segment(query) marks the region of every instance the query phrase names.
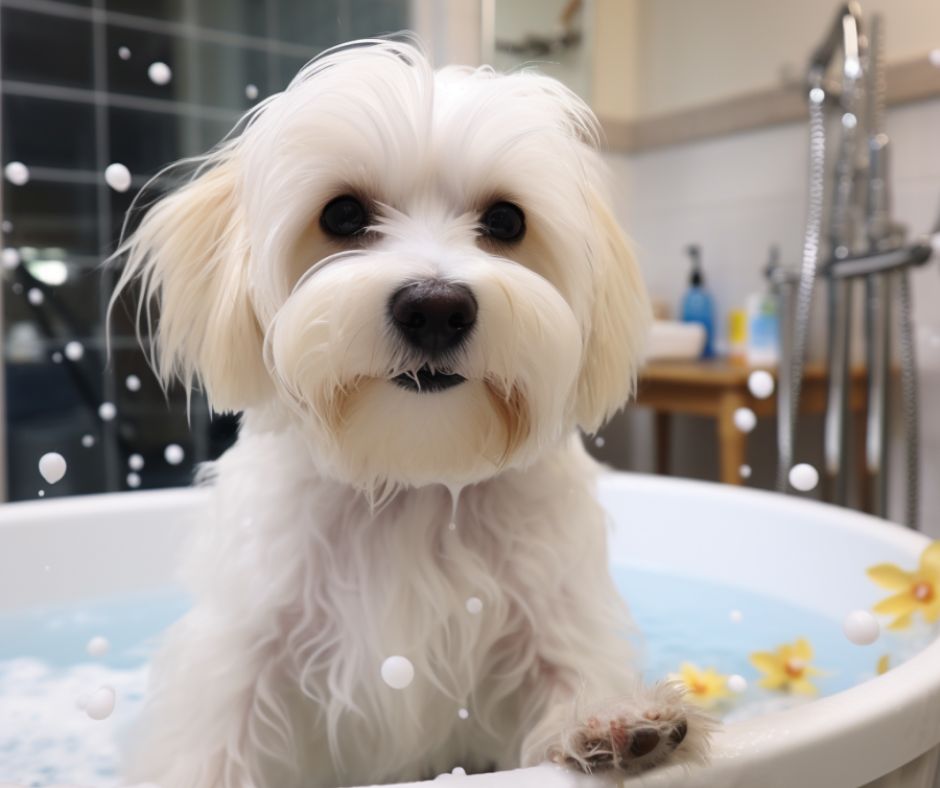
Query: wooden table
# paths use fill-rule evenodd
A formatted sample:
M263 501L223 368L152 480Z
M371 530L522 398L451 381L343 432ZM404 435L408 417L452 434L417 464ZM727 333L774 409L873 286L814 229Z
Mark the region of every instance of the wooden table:
M740 469L746 462L747 434L735 427L733 415L738 408L748 407L759 417L770 417L776 415L776 394L762 401L750 394L747 383L749 374L760 367L752 367L725 359L650 363L640 373L636 404L655 411L657 455L657 473L669 473L671 434L671 416L678 413L716 418L720 460L720 480L730 484L742 484ZM824 413L826 404L826 376L823 364L811 363L805 367L800 403L800 413ZM855 414L856 446L864 469L864 440L867 376L864 368L858 367L851 370L848 401L851 413Z

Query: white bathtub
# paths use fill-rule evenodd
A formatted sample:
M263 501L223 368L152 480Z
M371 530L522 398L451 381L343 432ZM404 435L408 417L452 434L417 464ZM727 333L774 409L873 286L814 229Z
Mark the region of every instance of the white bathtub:
M840 620L849 610L873 603L883 594L864 577L864 567L887 560L912 567L927 539L877 519L833 507L776 495L715 485L645 476L612 474L602 479L601 497L615 520L611 540L612 562L650 565L790 599ZM935 785L940 743L940 638L921 653L874 680L804 706L729 725L716 736L711 766L691 773L666 768L627 782L633 788L926 788ZM187 514L203 495L192 489L99 496L10 505L0 509L0 610L157 588L171 582L177 546L186 529ZM559 767L545 767L459 779L468 786L525 786L548 788L608 785L604 779L583 777Z

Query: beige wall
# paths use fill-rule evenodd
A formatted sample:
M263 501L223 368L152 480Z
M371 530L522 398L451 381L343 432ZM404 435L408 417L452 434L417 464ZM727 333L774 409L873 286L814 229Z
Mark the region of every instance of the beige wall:
M784 79L801 79L811 52L830 23L838 3L830 0L596 0L593 99L596 111L608 117L626 119L663 113L781 84ZM886 23L885 53L889 61L914 58L940 46L940 0L861 0L863 14L882 13Z

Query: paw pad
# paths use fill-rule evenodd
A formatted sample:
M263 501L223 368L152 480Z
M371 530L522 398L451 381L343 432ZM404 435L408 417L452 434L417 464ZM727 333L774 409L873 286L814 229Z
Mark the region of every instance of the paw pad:
M640 728L632 732L629 750L631 755L635 757L641 757L650 753L659 745L660 739L659 732L653 728Z

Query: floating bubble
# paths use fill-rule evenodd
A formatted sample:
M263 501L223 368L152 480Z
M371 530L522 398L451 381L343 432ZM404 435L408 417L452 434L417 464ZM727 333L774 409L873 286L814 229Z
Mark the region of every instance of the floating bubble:
M98 411L99 417L104 421L110 421L114 419L117 413L115 405L110 402L104 402L99 406Z
M15 294L22 294L23 290L22 284L18 282L13 282L12 289Z
M466 602L466 608L469 613L475 615L480 613L483 608L483 602L479 598L474 596L467 599Z
M105 170L105 179L107 184L113 189L118 192L125 192L130 188L132 180L131 174L126 166L120 163L110 163Z
M594 442L596 447L603 448L606 442L603 436L596 437Z
M849 613L843 621L843 632L848 640L857 645L871 645L880 637L880 626L876 618L866 610L856 610Z
M53 363L60 364L63 360L63 356L60 351L54 351L51 356Z
M84 346L79 342L74 340L67 343L64 350L65 357L72 361L78 361L84 356Z
M165 447L164 456L167 463L171 465L177 465L181 463L185 456L183 448L177 444L170 444Z
M752 474L752 469L750 465L745 464L740 466L739 470L739 474L742 479L749 479Z
M133 374L127 376L125 380L125 384L127 389L132 392L136 392L140 390L141 386L141 381L139 377Z
M734 674L729 676L727 681L727 685L730 690L735 693L741 693L745 692L748 686L747 680L742 676L738 674Z
M95 444L95 440L94 436L90 434L87 434L82 437L81 442L82 446L86 448L92 448Z
M118 48L118 55L120 59L126 61L130 59L132 53L130 49L126 46L122 46Z
M38 465L39 471L43 478L50 484L55 484L63 478L67 469L67 464L64 458L61 454L54 452L50 452L41 456Z
M27 293L27 296L29 303L35 306L41 305L44 301L44 294L39 288L30 288Z
M756 370L751 372L748 378L748 389L753 396L758 399L767 399L774 393L775 387L775 382L773 377L767 370Z
M735 410L733 416L733 421L737 429L742 432L749 433L755 428L757 422L757 418L753 410L746 407L742 407Z
M25 185L30 180L30 172L27 166L21 162L17 161L12 161L7 164L4 169L4 173L7 180L14 185L19 186Z
M45 496L45 491L41 489L37 492L37 496L41 498ZM45 571L49 571L48 566Z
M817 486L819 479L819 474L815 467L807 463L799 463L791 468L789 472L788 477L791 486L795 489L802 492L807 492L812 490Z
M389 657L383 661L381 668L381 676L384 682L389 686L395 689L403 689L408 687L412 683L414 676L414 668L411 662L405 657L396 655Z
M162 86L168 84L172 78L172 71L168 65L159 61L150 64L148 68L148 77L154 84Z
M816 87L810 90L810 99L813 103L820 104L825 100L825 93L823 89L818 87Z
M250 100L254 100L258 97L259 93L258 87L254 84L248 83L245 88L245 93L246 97Z
M458 709L458 717L463 720L469 719L469 713L468 709L462 707L462 708Z
M110 649L110 644L107 638L100 636L95 636L90 639L86 645L86 653L94 657L104 656Z
M128 465L132 470L137 471L141 470L144 466L145 462L143 457L138 453L134 453L129 456L128 461Z
M102 686L91 695L88 699L85 706L85 712L89 718L99 721L108 718L113 711L115 704L115 691L110 687L106 686Z
M11 247L6 247L0 254L0 263L2 263L3 268L7 270L13 270L19 265L21 260L19 251L15 248Z
M856 115L852 113L846 113L842 115L841 121L843 126L848 129L854 129L858 123Z
M452 770L451 774L457 776L466 776L466 771L463 767L457 766Z
M12 221L8 220L3 220L0 224L0 228L2 228L2 231L8 233L13 230L13 225Z
M739 610L733 610L729 612L729 618L732 623L740 623L743 619L743 613Z
M127 486L130 488L135 489L139 487L141 483L141 479L140 475L134 472L127 473L126 480Z

